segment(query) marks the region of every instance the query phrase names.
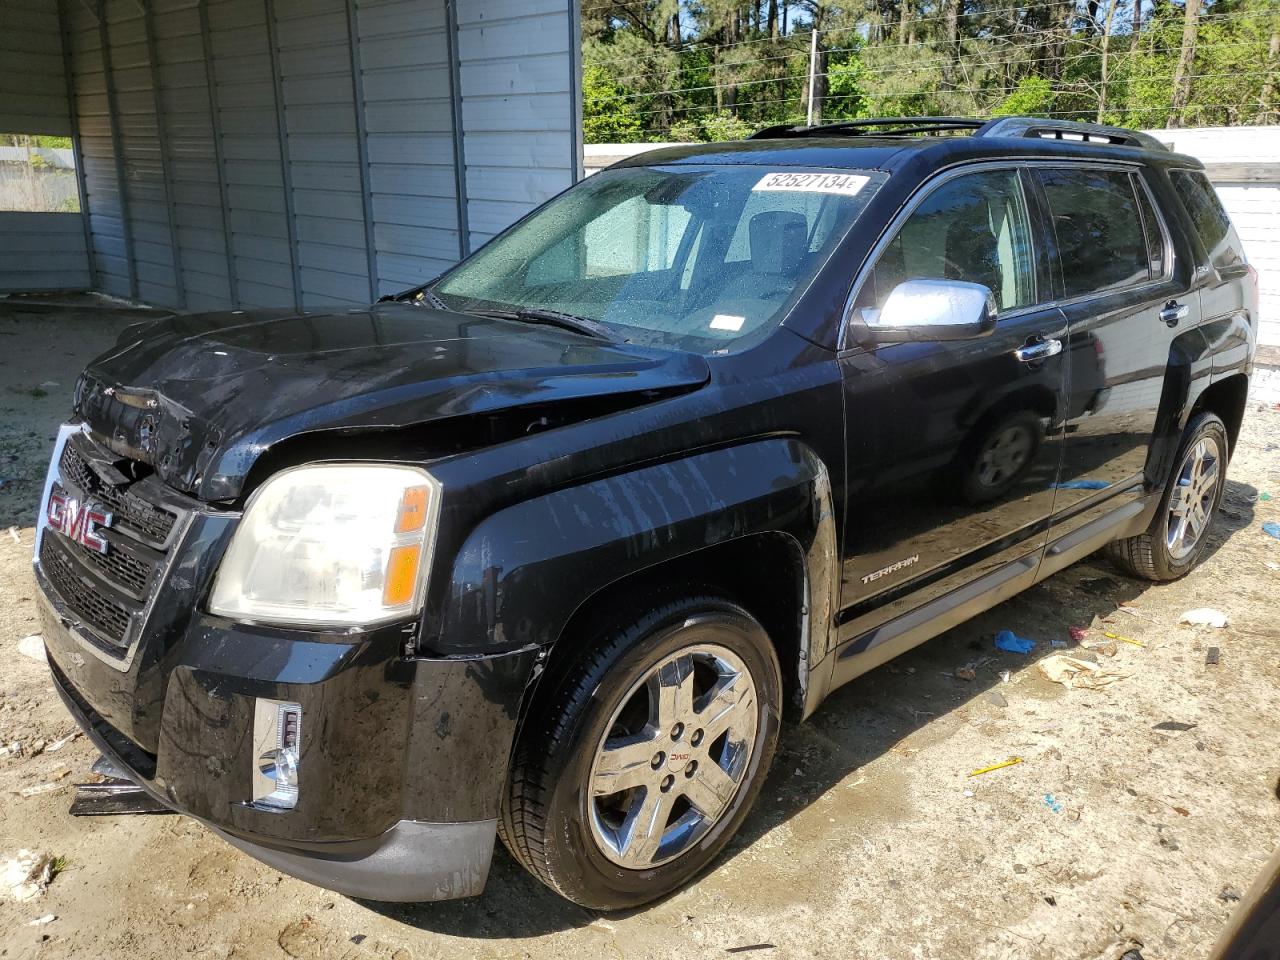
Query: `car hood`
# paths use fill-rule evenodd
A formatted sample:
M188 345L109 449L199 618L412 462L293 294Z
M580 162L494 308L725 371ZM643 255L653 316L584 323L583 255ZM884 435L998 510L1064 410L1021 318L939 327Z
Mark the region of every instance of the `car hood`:
M708 363L699 355L596 340L556 328L388 302L352 311L327 313L268 311L176 316L126 329L116 347L90 363L77 386L76 412L117 454L147 463L169 485L207 501L238 498L254 462L276 443L306 434L397 429L471 415L607 397L609 410L694 388L709 380Z

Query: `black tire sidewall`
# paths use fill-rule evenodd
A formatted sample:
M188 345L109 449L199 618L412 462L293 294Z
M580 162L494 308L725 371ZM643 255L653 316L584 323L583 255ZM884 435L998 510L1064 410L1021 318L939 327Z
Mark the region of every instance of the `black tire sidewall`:
M1160 575L1166 579L1175 579L1184 575L1196 566L1208 544L1209 536L1226 490L1226 475L1230 454L1228 437L1224 423L1213 413L1201 413L1189 424L1170 469L1170 475L1151 529L1152 559ZM1206 527L1192 552L1182 559L1174 559L1168 548L1167 533L1169 505L1177 484L1181 465L1189 449L1205 435L1212 436L1218 445L1220 453L1219 473L1220 477L1208 515Z
M598 909L622 909L641 905L680 888L708 866L739 829L763 783L777 742L782 700L781 676L773 646L763 628L744 611L727 604L679 614L643 635L611 662L599 678L585 677L584 683L598 683L576 717L568 718L572 730L550 773L556 781L548 807L544 853L548 869L561 892L582 905ZM597 746L622 696L657 664L685 646L711 642L728 648L742 658L755 684L758 705L757 732L747 772L729 810L695 846L674 861L644 870L630 870L613 863L600 851L590 829L588 784Z

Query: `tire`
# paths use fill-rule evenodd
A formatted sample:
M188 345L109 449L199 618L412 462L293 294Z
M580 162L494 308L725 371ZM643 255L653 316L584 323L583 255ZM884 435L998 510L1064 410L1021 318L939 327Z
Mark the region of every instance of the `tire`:
M1160 582L1178 579L1193 569L1202 555L1224 494L1229 452L1229 443L1225 425L1215 414L1205 412L1195 416L1187 427L1158 510L1147 531L1136 536L1112 542L1105 549L1106 554L1123 571L1139 578ZM1213 457L1211 482L1203 471L1196 471L1195 463L1206 452ZM1199 524L1189 524L1180 537L1181 517L1187 514L1187 503L1192 505L1191 515L1199 518Z
M1042 419L1032 411L1020 410L1005 415L992 423L966 445L966 455L960 464L959 489L963 502L972 505L990 502L1004 496L1034 463L1043 439L1044 429Z
M593 634L581 657L537 695L519 736L498 832L515 859L537 878L569 900L593 910L634 908L676 890L709 866L739 828L763 784L777 743L782 701L782 679L776 654L766 631L745 610L712 594L672 600L642 614L619 617ZM665 828L660 845L635 824L668 820L680 829ZM711 715L721 710L724 718L713 724ZM693 685L688 701L678 694Z

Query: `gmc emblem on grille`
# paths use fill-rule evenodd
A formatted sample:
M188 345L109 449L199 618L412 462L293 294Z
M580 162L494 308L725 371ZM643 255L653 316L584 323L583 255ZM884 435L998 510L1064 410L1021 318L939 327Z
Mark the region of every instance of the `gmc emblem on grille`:
M55 491L51 493L46 510L48 525L72 540L100 554L108 552L108 542L97 533L98 528L106 528L112 524L112 515L94 505L82 502L72 497Z

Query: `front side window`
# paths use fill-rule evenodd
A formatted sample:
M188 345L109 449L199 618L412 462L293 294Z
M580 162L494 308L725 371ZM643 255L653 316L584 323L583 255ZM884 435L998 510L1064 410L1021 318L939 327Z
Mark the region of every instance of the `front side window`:
M602 322L633 342L709 351L768 329L806 289L885 178L881 173L754 166L674 166L621 168L594 175L535 212L449 272L432 289L449 308L480 313L529 309L552 310Z
M1040 172L1055 232L1064 284L1064 294L1067 299L1144 283L1151 278L1150 254L1133 181L1129 173L1124 171L1079 169L1049 169Z
M917 206L882 252L860 291L857 305L863 319L871 324L896 285L910 279L952 279L981 284L991 290L1001 312L1035 303L1035 271L1031 232L1023 193L1016 170L997 170L958 176L935 189Z

